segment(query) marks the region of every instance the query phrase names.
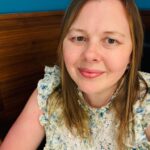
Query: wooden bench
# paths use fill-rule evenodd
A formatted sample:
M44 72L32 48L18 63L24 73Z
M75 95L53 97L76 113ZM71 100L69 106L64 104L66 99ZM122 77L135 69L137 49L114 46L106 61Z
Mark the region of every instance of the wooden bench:
M43 77L44 66L48 64L50 66L56 63L56 53L58 42L60 30L60 25L62 20L63 12L54 12L31 13L21 14L14 14L0 15L0 137L3 138L9 128L18 116L29 97L33 90L36 88L38 80Z

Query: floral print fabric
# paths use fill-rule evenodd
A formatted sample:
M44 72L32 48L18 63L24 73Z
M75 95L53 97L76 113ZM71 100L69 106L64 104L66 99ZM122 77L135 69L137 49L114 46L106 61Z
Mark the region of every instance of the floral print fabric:
M71 133L67 128L62 117L62 107L57 108L50 116L48 112L48 107L47 105L49 96L60 83L60 71L58 67L56 66L53 67L45 67L45 74L43 79L38 82L38 103L40 108L43 112L43 115L41 115L40 120L41 125L44 126L46 135L46 142L44 150L117 150L116 136L118 123L115 120L114 113L110 110L111 104L110 103L103 107L98 109L92 108L84 103L80 103L80 106L88 112L90 120L90 127L92 138L91 142L87 139L82 139L78 136ZM133 108L134 118L134 129L130 128L130 134L132 135L133 132L135 132L135 137L134 141L129 137L125 144L127 150L150 150L150 143L147 139L145 132L146 127L150 124L150 74L141 72L140 73L148 84L149 90L143 102L140 98L144 92L144 87L142 82L140 82L140 95Z

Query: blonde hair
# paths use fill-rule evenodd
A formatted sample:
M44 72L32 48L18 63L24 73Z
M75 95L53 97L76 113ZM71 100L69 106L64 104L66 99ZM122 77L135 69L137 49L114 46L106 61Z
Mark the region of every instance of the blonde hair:
M142 78L138 73L140 66L142 53L143 43L143 31L140 14L135 4L134 0L120 0L124 6L127 16L129 24L132 41L133 47L131 57L131 61L129 69L125 72L124 77L124 81L118 95L117 96L112 103L112 105L116 115L116 120L119 120L120 124L118 128L118 141L119 149L122 149L123 143L127 134L129 133L129 121L133 115L133 106L137 99L139 88L139 78L146 84ZM82 8L88 0L73 0L70 6L66 12L63 22L61 31L61 35L58 47L58 54L59 62L61 70L61 92L62 100L63 116L65 120L66 125L72 133L74 128L81 137L89 137L88 117L87 113L81 108L78 102L79 97L78 94L77 86L71 78L68 73L65 66L63 58L63 54L62 49L63 41L67 34L70 27L76 18L79 14ZM132 124L134 124L134 120ZM133 137L134 139L134 134Z

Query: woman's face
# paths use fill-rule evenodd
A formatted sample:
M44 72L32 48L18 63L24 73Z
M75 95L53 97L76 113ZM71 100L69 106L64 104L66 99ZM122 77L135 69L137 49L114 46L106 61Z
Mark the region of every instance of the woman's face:
M97 0L93 1L90 1L85 4L78 16L71 26L64 40L63 45L63 55L65 64L68 72L81 91L82 91L89 97L94 94L103 95L111 93L115 90L117 83L124 73L127 67L130 62L130 58L132 50L132 45L130 33L129 24L123 6L119 0Z

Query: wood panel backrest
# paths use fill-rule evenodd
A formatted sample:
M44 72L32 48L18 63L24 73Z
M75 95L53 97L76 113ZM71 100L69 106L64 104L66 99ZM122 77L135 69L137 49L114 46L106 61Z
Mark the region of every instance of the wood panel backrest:
M22 109L31 93L37 85L38 80L43 77L44 69L45 64L50 66L56 63L56 52L60 31L60 25L62 20L63 12L43 12L41 13L15 14L0 15L0 128L0 133L5 132L3 127L9 126L16 118Z
M143 26L145 31L150 31L150 10L143 10L141 11L140 12L142 18L143 24Z

